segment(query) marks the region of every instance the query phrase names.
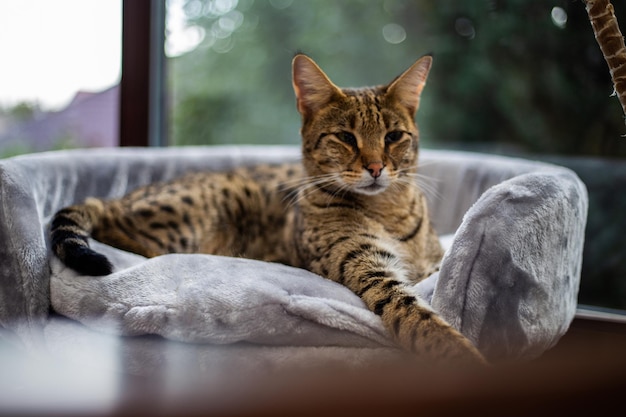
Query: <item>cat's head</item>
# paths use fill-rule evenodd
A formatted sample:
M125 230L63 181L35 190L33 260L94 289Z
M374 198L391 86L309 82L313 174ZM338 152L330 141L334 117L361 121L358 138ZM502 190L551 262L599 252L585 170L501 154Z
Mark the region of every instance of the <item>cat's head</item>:
M422 57L407 70L387 85L360 89L342 89L333 84L315 62L305 55L297 54L293 61L293 85L297 101L297 108L302 116L303 162L308 175L324 180L328 188L345 190L360 194L373 195L385 191L393 183L407 174L415 171L418 152L418 131L414 119L419 106L420 96L432 63L431 55Z

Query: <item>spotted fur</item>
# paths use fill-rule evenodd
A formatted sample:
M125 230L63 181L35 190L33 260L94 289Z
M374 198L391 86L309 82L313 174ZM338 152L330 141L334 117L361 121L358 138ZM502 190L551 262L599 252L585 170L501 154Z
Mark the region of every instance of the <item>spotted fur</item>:
M63 209L56 214L51 225L52 251L69 266L87 275L106 275L113 269L106 258L88 247L88 237L149 257L175 252L191 253L196 252L245 257L284 263L305 268L346 286L363 299L368 308L378 315L399 345L408 350L437 359L461 359L482 362L482 357L470 342L435 313L411 290L411 286L437 270L443 253L431 224L425 199L416 182L419 137L414 118L432 61L430 56L423 57L388 85L358 89L342 89L334 85L310 57L299 54L293 60L293 85L302 122L302 164L244 167L226 173L193 173L169 183L149 185L117 200L105 201L91 197L85 203Z

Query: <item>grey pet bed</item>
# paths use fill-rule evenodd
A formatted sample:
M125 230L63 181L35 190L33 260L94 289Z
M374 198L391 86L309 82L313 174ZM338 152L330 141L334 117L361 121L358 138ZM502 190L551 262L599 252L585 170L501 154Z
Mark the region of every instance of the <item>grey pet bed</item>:
M197 370L251 366L320 360L337 360L360 363L396 351L378 317L366 309L360 299L345 288L309 272L283 265L207 255L168 255L148 260L95 242L99 249L114 259L115 273L101 278L78 276L48 254L46 227L55 210L90 196L118 197L140 185L172 178L190 170L219 170L242 164L298 160L300 150L295 147L243 147L77 150L28 155L0 161L0 314L1 336L24 347L85 361L106 357L107 348L115 345L116 365L127 372L150 373L174 366ZM555 344L568 328L575 314L587 209L587 195L584 185L572 171L561 167L508 158L458 152L422 150L420 161L421 182L428 195L435 224L448 246L441 271L415 288L440 314L476 344L493 362L534 358Z

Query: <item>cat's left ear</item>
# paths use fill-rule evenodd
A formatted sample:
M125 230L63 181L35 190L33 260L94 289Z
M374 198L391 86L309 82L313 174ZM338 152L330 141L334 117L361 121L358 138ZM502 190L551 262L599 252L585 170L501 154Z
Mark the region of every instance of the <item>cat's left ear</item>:
M425 85L428 74L432 65L432 56L426 55L415 62L411 67L389 84L387 88L387 95L398 101L403 105L408 108L411 113L415 114L419 107L421 93Z

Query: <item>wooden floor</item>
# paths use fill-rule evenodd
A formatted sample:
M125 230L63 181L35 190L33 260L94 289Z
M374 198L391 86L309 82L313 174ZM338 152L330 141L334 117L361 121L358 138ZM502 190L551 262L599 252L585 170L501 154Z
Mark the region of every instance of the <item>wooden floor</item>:
M347 371L325 370L318 373L247 381L243 384L225 389L218 394L201 389L185 398L175 400L168 404L155 400L155 393L143 386L134 386L130 383L127 397L115 411L115 415L151 415L156 412L166 415L190 416L196 415L245 416L406 416L412 415L435 416L595 416L626 415L626 324L576 318L568 332L554 348L532 362L502 365L489 370L425 368L402 364L396 367L374 368L361 371ZM216 397L230 399L223 408L216 406Z

